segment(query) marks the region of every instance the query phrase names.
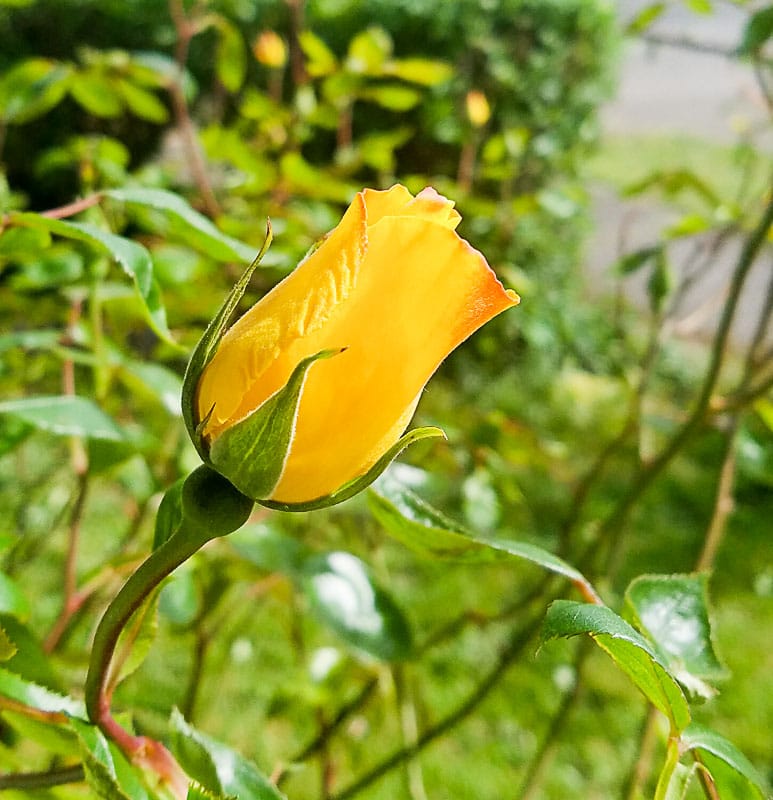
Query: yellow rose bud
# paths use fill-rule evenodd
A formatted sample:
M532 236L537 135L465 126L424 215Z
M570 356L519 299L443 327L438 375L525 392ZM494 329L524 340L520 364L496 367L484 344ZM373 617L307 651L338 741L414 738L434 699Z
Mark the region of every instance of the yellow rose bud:
M474 127L482 127L488 122L491 113L490 106L485 94L481 91L477 90L470 90L466 96L466 109L468 117Z
M482 255L454 232L461 218L451 202L429 187L414 198L404 186L397 185L386 191L365 190L358 193L340 223L303 262L227 331L200 376L194 402L194 421L205 450L217 454L219 438L259 409L270 406L289 385L296 385L297 409L289 444L275 484L260 500L299 505L329 495L367 472L397 443L410 420L425 385L446 355L488 320L520 301L514 291L504 289ZM243 492L238 475L229 474L213 457L213 464ZM247 446L243 440L227 450L242 454ZM257 441L249 458L259 457L262 445Z
M257 38L253 45L253 53L257 61L266 66L274 68L279 68L284 66L287 60L287 49L284 40L272 30L264 30Z

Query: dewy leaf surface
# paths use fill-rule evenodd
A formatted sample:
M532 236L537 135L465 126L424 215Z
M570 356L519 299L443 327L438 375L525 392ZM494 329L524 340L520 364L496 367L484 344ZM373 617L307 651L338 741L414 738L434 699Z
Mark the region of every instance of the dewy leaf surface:
M671 722L672 727L677 731L683 730L690 722L690 711L681 688L651 644L617 614L606 606L557 599L550 605L543 625L542 642L559 637L569 637L581 634L590 634L595 641L631 679L640 690Z
M720 679L726 677L726 671L715 652L712 641L707 588L707 575L645 575L635 579L626 590L626 615L632 618L636 626L648 636L672 671L688 690L693 689L701 693L712 693L708 686L701 692L702 679Z

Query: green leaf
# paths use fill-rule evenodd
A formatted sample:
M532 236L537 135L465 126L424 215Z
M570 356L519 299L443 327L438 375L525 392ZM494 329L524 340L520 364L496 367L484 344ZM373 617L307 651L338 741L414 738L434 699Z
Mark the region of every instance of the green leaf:
M182 491L186 478L180 478L165 492L158 509L155 522L153 546L154 551L175 534L183 522Z
M638 577L626 588L625 613L652 642L668 667L688 692L709 697L716 692L703 681L726 678L728 673L719 660L713 647L707 587L708 578L704 575L655 575Z
M198 383L201 374L214 355L220 342L228 327L229 322L248 285L252 275L270 246L272 235L269 222L265 240L257 256L241 276L229 293L220 309L207 328L190 357L183 380L182 395L182 411L187 430L199 454L204 460L208 460L207 448L198 429L199 422L196 409L196 395Z
M258 501L268 498L280 480L291 444L303 387L307 371L316 361L332 357L340 353L342 349L332 349L319 352L302 360L293 371L285 386L244 419L223 431L212 443L209 454L209 462L246 496Z
M550 605L544 623L542 634L543 643L557 637L568 637L588 633L628 676L653 705L669 718L673 730L681 732L690 722L689 707L676 679L648 641L626 622L606 606L580 603L566 600L557 600Z
M60 102L64 96L71 80L72 70L68 65L41 58L31 58L15 64L0 76L0 119L9 124L23 124L43 115Z
M9 414L38 429L62 436L74 436L119 442L125 441L125 435L114 421L90 400L84 397L67 395L61 396L24 398L0 402L0 414Z
M490 560L491 555L481 543L475 542L473 534L422 499L394 476L393 470L386 470L372 485L368 494L368 502L371 512L389 534L406 546L419 553L431 557L461 558L467 560Z
M59 712L73 716L85 718L85 708L81 702L60 694L51 691L39 685L26 680L4 668L0 667L0 694L24 705L47 712Z
M418 496L388 471L374 483L369 495L369 503L371 510L388 532L400 541L418 552L435 557L446 557L481 560L490 558L486 550L495 550L530 561L573 582L589 595L595 595L595 591L582 573L560 558L538 546L496 534L483 534L472 531L449 518Z
M168 109L164 104L153 92L126 79L122 78L117 81L116 85L125 104L134 115L142 119L155 124L162 125L168 121L169 117Z
M222 795L212 792L197 784L192 784L189 788L186 796L186 800L230 800L230 798L226 798Z
M329 495L308 502L290 504L267 500L259 501L262 505L276 510L291 511L309 511L332 506L349 499L369 487L406 448L421 440L435 438L446 438L444 433L441 429L433 427L420 427L407 432L363 475L353 479Z
M228 747L205 735L188 724L176 709L172 712L171 723L173 733L171 743L174 754L185 771L208 791L220 795L232 795L241 800L286 800L283 794L260 772L256 766Z
M156 589L132 616L130 620L122 630L115 648L115 654L108 679L108 685L114 688L139 668L148 656L157 636L158 630L158 606L160 589Z
M13 641L9 637L4 628L0 627L0 661L5 662L12 658L17 652L17 648Z
M50 234L46 230L10 227L0 231L0 260L17 258L24 255L35 254L49 246L51 241Z
M73 99L84 109L92 115L102 118L114 118L120 116L124 111L125 107L117 82L101 71L83 70L76 74L70 85L70 93Z
M164 224L159 226L163 232L177 235L187 244L199 250L209 256L223 262L247 262L252 263L255 257L255 251L253 247L223 233L205 216L196 211L180 195L164 190L139 187L108 190L104 195L130 206L138 206L158 212Z
M412 653L412 634L406 619L389 594L374 582L365 564L352 554L345 552L335 552L310 557L303 566L302 585L315 613L347 643L381 660L392 662L407 659Z
M376 86L372 86L361 89L358 93L360 99L373 102L391 111L406 111L412 109L421 102L422 93L414 89L397 84L383 84Z
M161 338L175 345L167 325L166 314L162 301L159 287L154 274L153 262L149 253L144 247L136 242L103 230L93 225L54 219L31 213L14 213L10 215L12 224L45 229L60 236L85 242L92 246L109 254L132 280L146 311L150 325Z
M58 677L54 671L52 661L45 652L39 640L29 627L13 615L5 614L0 614L0 624L16 647L17 651L4 665L7 670L32 683L43 686L54 691L58 691L62 688Z
M235 93L240 89L245 79L247 64L246 48L244 40L239 30L224 17L218 15L216 25L219 35L215 56L215 68L218 79L228 91Z
M0 613L6 613L23 619L29 616L30 608L29 601L17 583L11 577L0 571Z
M688 8L696 13L703 14L712 14L713 8L711 0L684 0L685 4Z
M664 800L685 800L691 781L698 769L698 764L693 764L688 766L677 763L670 777L665 792Z
M406 58L389 62L385 67L385 72L390 75L409 82L425 86L434 86L450 79L453 75L453 67L449 64L439 61L422 58Z
M196 571L192 562L188 561L176 570L165 582L161 591L159 603L159 612L176 626L187 628L195 622L201 609L201 592L196 579Z
M102 800L135 800L135 798L129 798L118 783L115 766L110 748L102 732L94 726L76 719L72 719L71 724L77 735L79 741L87 783L96 796Z
M157 398L168 412L175 417L180 417L182 413L180 405L180 399L182 391L182 382L178 374L160 364L149 362L127 360L120 361L124 376L134 377Z
M629 275L634 273L657 257L662 250L662 245L657 245L639 249L622 257L615 265L614 270L618 275Z
M729 741L718 733L693 722L683 732L681 738L681 749L687 751L697 751L703 762L709 770L716 784L717 789L722 800L752 800L757 797L761 800L769 795L765 779L744 754Z
M738 51L740 55L750 56L756 54L768 41L773 33L773 6L768 5L753 13L749 18L744 29Z
M666 8L666 2L656 2L644 7L641 11L639 11L636 15L625 27L626 33L632 35L644 32L662 15Z
M670 294L673 283L672 271L664 250L662 248L656 256L654 262L647 284L647 291L651 309L654 313L658 313L662 310L664 302Z
M349 45L346 62L346 68L351 72L374 75L382 74L386 60L391 54L393 46L392 39L386 30L378 26L373 26L354 36Z
M309 75L313 77L319 77L333 73L338 68L338 63L334 54L328 47L324 41L310 30L299 33L299 42L302 50L307 59L306 68Z
M295 577L301 574L304 560L313 552L297 539L280 532L269 521L245 525L228 537L228 541L240 556L259 568L268 572L277 572Z

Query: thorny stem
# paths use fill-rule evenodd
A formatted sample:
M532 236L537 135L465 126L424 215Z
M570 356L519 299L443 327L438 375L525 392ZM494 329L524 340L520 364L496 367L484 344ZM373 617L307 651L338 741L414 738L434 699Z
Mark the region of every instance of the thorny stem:
M197 26L186 13L182 0L169 0L169 10L177 35L177 43L175 51L175 59L177 66L177 75L168 86L176 121L187 155L188 163L195 183L201 195L207 215L213 218L219 216L220 208L215 196L207 173L207 169L185 95L182 78L187 60L190 41L198 31Z
M433 726L425 730L418 738L414 744L401 747L378 763L362 776L333 796L330 800L346 800L359 794L386 774L408 760L413 758L430 744L453 728L471 714L485 699L502 678L537 630L541 622L542 614L534 615L520 630L516 631L496 662L465 700Z

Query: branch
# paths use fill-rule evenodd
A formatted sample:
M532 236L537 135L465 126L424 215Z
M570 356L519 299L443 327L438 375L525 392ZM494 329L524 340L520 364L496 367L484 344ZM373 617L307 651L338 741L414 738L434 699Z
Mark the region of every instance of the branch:
M357 795L386 774L406 761L412 759L425 748L469 716L488 695L506 673L508 669L532 637L541 623L542 614L535 615L520 631L515 632L506 648L502 651L496 663L464 701L437 723L423 732L414 744L400 748L370 769L367 773L333 796L330 800L346 800Z
M49 771L37 772L13 773L0 776L0 790L11 789L36 789L53 787L83 781L85 776L83 766L79 764L55 769Z

